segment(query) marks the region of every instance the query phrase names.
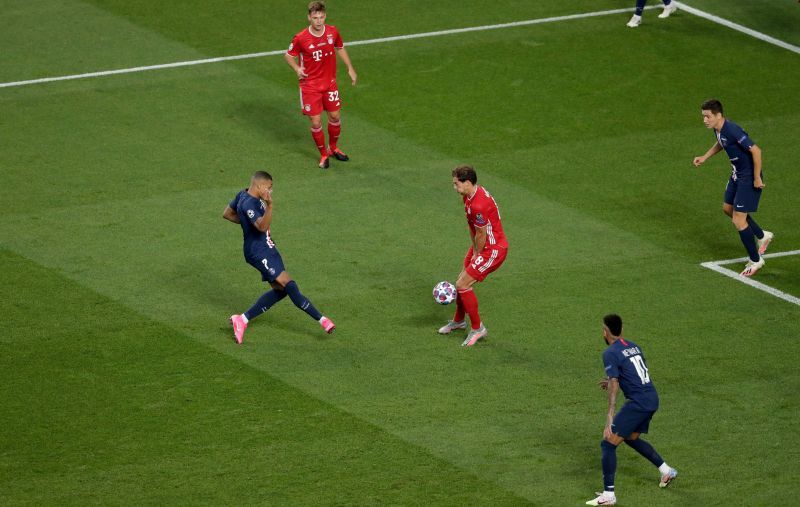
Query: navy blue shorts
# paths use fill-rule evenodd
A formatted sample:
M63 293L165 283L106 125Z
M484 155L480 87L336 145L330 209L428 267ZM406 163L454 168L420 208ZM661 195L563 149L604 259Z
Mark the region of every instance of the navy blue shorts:
M262 251L258 256L247 258L247 262L261 273L262 281L273 283L276 279L285 269L281 256L276 249Z
M627 402L616 415L611 427L612 432L617 434L625 438L629 437L632 433L647 433L649 428L650 422L656 411L647 411L643 410L637 405Z
M753 179L739 179L735 181L733 179L729 179L724 196L724 203L732 205L734 211L743 212L757 212L760 197L763 189L759 189L753 188Z

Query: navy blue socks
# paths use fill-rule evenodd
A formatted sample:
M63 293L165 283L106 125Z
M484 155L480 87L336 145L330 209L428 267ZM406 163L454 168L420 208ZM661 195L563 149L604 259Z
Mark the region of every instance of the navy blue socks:
M738 231L742 242L747 251L750 260L757 263L760 257L758 253L755 237L753 230L749 226L742 230Z
M625 443L647 459L657 467L659 467L665 462L661 457L649 443L641 439L631 440L626 439Z
M288 295L294 304L318 322L323 316L300 291L297 285L294 281L290 281L283 290L271 290L264 293L249 310L244 313L245 318L249 321L259 316Z
M614 492L614 488L615 474L617 465L616 452L616 446L605 440L601 441L602 459L602 466L604 487L604 491L610 492Z
M286 296L286 292L273 290L264 293L249 310L247 310L244 314L248 321L260 315L268 310L273 305L281 300Z
M754 221L749 214L747 217L747 223L757 239L763 239L764 233L761 227Z
M300 291L296 283L292 279L285 287L286 294L288 294L294 305L305 312L315 320L318 321L322 318L322 315Z

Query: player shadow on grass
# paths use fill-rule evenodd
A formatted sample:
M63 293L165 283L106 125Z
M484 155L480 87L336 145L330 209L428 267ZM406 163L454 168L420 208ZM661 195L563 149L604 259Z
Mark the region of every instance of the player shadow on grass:
M295 109L283 102L276 103L261 100L240 103L232 113L232 118L237 119L257 129L259 135L266 134L269 141L273 144L287 150L300 155L307 156L312 153L309 149L309 128L308 121Z

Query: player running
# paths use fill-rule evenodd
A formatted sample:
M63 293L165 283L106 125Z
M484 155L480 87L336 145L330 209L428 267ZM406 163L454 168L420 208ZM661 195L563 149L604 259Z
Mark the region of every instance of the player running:
M315 1L308 5L308 18L310 26L295 35L284 57L289 66L296 72L299 80L302 113L310 118L311 126L311 135L321 155L319 167L325 169L329 168L329 157L332 156L340 161L348 161L349 157L337 147L341 129L340 111L341 103L336 79L337 53L346 66L353 86L357 83L357 74L344 47L342 39L336 27L325 24L326 16L325 2ZM321 115L323 110L327 112L329 143L326 148Z
M471 347L479 340L487 335L487 330L480 318L478 311L478 301L472 287L476 281L482 281L492 272L499 268L506 259L508 244L501 222L498 207L494 199L484 187L477 185L477 172L470 166L458 166L452 172L454 189L462 196L471 238L471 244L464 259L463 268L456 282L457 296L456 300L457 308L453 319L438 330L439 334L448 334L457 329L466 329L465 313L469 315L471 328L461 346Z
M282 259L270 235L270 228L273 216L272 177L268 172L258 171L252 175L249 187L239 192L223 211L223 218L241 225L244 238L244 257L247 262L261 273L262 280L270 283L272 290L265 292L248 311L242 314L232 315L230 321L233 327L236 342L240 345L249 321L260 315L288 295L294 304L318 322L327 333L332 333L336 327L329 318L322 315L300 291L296 283L285 270Z
M649 443L639 438L640 433L647 433L651 419L659 407L659 399L655 388L650 378L649 371L642 351L636 344L622 337L622 320L619 315L611 314L604 317L603 333L604 339L608 346L602 354L606 377L599 382L601 388L608 391L608 414L601 444L604 491L597 493L597 497L585 503L592 506L616 504L614 485L616 469L616 456L617 446L623 441L656 466L661 474L660 487L667 487L677 476L677 471L668 465ZM627 400L621 410L615 416L617 392L621 388Z
M706 153L693 159L693 164L698 167L711 157L724 149L730 159L732 170L724 195L723 212L730 217L748 254L749 260L740 275L750 277L765 265L763 256L774 236L772 232L764 231L754 220L750 214L757 211L760 198L764 187L762 168L762 151L741 127L723 116L723 107L719 100L711 99L704 102L701 106L703 121L706 127L715 131L716 142Z

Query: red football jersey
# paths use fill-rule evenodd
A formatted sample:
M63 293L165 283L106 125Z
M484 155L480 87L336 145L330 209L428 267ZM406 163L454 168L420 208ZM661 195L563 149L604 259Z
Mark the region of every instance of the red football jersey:
M300 57L300 64L308 77L301 80L302 84L327 84L336 79L336 50L345 47L336 26L324 25L324 31L322 35L318 36L313 35L309 27L296 34L293 39L286 53L293 57Z
M476 227L486 227L486 240L485 249L494 248L508 248L508 243L503 230L498 207L495 200L485 188L481 186L477 186L476 190L471 197L463 196L467 221L470 229L471 236L474 237Z

